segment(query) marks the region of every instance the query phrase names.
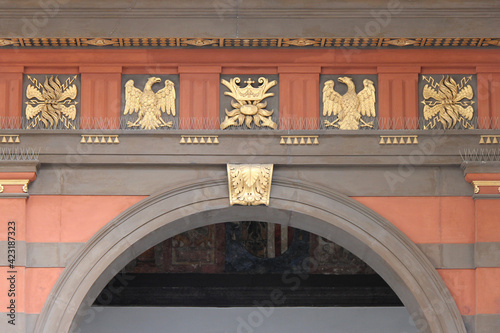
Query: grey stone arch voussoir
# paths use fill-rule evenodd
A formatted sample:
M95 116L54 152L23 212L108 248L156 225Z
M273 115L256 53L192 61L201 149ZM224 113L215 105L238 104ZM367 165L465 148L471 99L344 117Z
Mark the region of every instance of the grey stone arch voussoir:
M361 258L380 274L402 300L420 332L445 333L466 333L464 324L456 305L447 288L435 269L419 248L394 226L376 213L344 195L315 185L275 179L272 186L270 206L229 206L227 180L212 180L189 185L148 197L125 211L110 222L91 238L65 269L55 285L45 304L35 327L35 333L55 333L78 332L79 320L91 320L93 315L90 305L110 279L131 260L152 246L174 235L195 228L216 223L250 219L287 225L315 233L341 245Z

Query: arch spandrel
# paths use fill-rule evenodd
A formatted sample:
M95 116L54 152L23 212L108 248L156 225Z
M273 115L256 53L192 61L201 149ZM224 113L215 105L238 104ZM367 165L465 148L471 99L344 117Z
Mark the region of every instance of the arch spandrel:
M229 206L227 182L223 180L201 182L149 197L131 207L111 221L89 240L62 274L53 289L42 311L35 329L37 333L69 332L85 314L95 298L113 276L131 260L150 247L163 240L188 230L205 225L247 219L249 215L255 220L284 224L318 234L346 248L368 264L382 276L403 302L420 332L466 333L465 327L457 307L447 288L432 265L419 248L394 226L376 213L344 195L313 185L277 179L273 182L269 207Z

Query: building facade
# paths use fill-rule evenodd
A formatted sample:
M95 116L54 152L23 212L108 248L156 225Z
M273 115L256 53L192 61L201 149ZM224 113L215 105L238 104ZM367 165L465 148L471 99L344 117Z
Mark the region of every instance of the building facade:
M401 300L418 332L494 332L500 330L500 151L500 59L498 29L498 6L481 0L474 9L464 2L452 9L446 4L434 9L406 1L387 2L373 7L361 0L362 8L319 1L306 7L302 2L285 7L279 1L256 5L239 2L217 2L202 8L193 3L161 5L146 2L132 9L117 0L107 7L56 2L24 8L5 2L0 43L0 295L2 332L76 332L109 281L138 256L161 242L188 231L220 223L258 221L303 230L346 249L372 268ZM288 248L288 233L279 232L280 236L261 249ZM444 20L455 30L431 29Z

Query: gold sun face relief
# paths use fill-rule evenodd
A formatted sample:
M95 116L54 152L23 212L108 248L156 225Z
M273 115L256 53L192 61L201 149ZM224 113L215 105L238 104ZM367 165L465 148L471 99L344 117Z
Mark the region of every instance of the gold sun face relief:
M220 127L222 130L232 126L238 127L244 125L251 130L252 124L258 127L267 127L273 129L277 129L277 124L273 121L272 116L275 110L267 110L268 102L263 100L275 96L274 92L267 92L278 83L276 80L270 81L266 78L262 77L258 78L259 87L252 86L255 82L250 78L244 82L246 86L240 88L240 78L236 77L229 80L222 79L221 83L229 89L229 91L224 91L224 95L234 98L230 102L233 109L232 111L225 110L225 118Z
M26 129L33 129L42 128L49 129L76 129L75 121L77 117L79 103L78 98L78 90L79 80L78 75L25 75L25 86L25 110L24 117L27 122Z
M428 76L422 75L420 84L421 88L421 110L425 123L423 129L474 129L473 119L475 116L475 97L473 85L475 81L472 75L454 75Z

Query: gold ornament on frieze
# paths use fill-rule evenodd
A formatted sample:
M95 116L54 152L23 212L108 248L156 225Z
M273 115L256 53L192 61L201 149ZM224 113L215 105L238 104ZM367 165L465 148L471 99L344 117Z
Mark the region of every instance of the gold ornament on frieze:
M384 42L391 45L392 45L401 47L406 46L418 44L421 42L415 40L404 38L400 38L398 39L392 39Z
M0 47L3 46L5 46L15 44L15 42L13 40L9 39L0 38Z
M141 129L152 130L162 127L172 127L172 121L166 122L161 118L162 112L174 116L176 115L176 108L175 104L176 94L174 84L171 80L165 80L165 87L155 93L152 89L153 84L161 82L161 79L156 77L150 77L146 83L143 91L135 87L133 80L128 80L125 85L125 98L126 102L124 110L124 115L138 113L138 117L135 122L127 121L127 128L140 127Z
M200 47L210 45L216 44L220 41L217 39L208 39L200 38L196 38L194 39L181 39L181 43L183 44Z
M285 46L291 45L299 47L303 47L313 45L319 46L320 44L320 42L313 40L303 38L291 39L284 38L282 44Z
M343 96L334 90L334 80L329 80L325 82L323 90L323 116L338 116L332 121L324 120L325 127L335 127L344 130L357 130L361 127L373 128L373 121L369 122L365 121L361 116L371 117L375 117L376 113L375 104L376 100L375 93L375 87L372 80L366 79L363 80L364 89L356 94L355 85L351 77L341 77L337 80L347 86L347 91Z
M26 94L27 101L26 104L26 119L31 122L27 125L28 129L40 126L53 129L60 123L67 129L75 129L74 121L77 114L76 105L79 103L75 100L77 96L77 87L74 82L78 76L69 77L62 84L57 76L46 76L43 85L34 77L28 75L27 78L32 84L27 85Z
M496 46L500 46L500 39L492 39L487 38L484 42L487 44Z
M116 42L112 40L101 38L94 38L92 39L82 39L83 42L89 44L87 45L100 46L107 46L115 44Z
M230 205L264 205L268 206L269 202L271 186L273 170L273 164L228 164L227 166L230 200Z
M423 112L424 120L429 121L424 127L424 129L434 129L439 122L444 129L451 129L460 124L466 129L473 129L474 127L469 121L473 119L474 113L473 105L474 103L473 99L474 95L472 87L469 83L472 79L472 76L462 78L458 84L452 77L443 75L439 83L436 83L433 77L422 76L422 80L429 83L424 86L422 95L424 100L420 103L424 104Z
M231 91L227 91L223 94L236 99L230 102L234 110L230 111L225 110L226 115L225 120L221 123L220 128L225 129L230 126L240 126L244 123L250 129L252 122L259 127L263 126L277 129L277 124L273 121L271 117L275 110L266 110L267 102L262 102L265 98L274 96L274 93L267 93L268 90L277 84L276 80L270 81L262 76L258 80L260 86L256 88L251 85L256 82L249 79L243 83L248 84L242 88L239 86L240 78L231 78L229 82L223 79L220 82Z

